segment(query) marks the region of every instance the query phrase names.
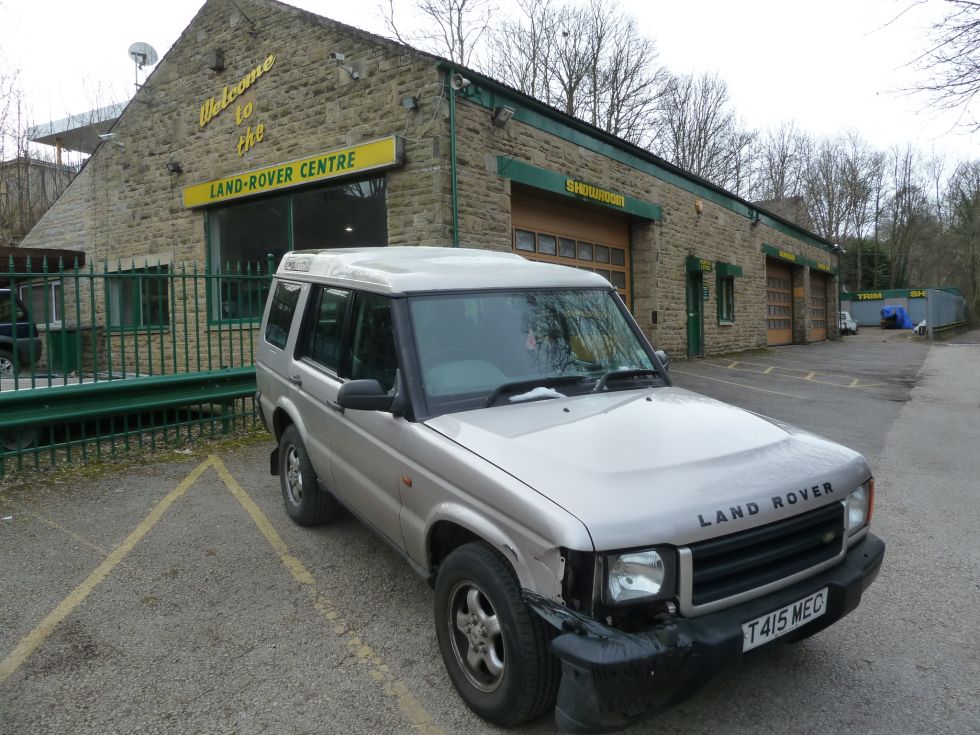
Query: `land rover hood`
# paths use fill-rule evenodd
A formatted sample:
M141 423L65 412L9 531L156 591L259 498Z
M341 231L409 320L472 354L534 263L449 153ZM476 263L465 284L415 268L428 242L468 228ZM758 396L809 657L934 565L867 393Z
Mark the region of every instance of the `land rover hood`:
M684 544L761 525L840 500L870 476L868 465L860 455L828 440L677 387L644 391L625 391L507 405L440 416L426 422L431 428L507 472L570 512L586 525L598 550L625 548L654 543Z

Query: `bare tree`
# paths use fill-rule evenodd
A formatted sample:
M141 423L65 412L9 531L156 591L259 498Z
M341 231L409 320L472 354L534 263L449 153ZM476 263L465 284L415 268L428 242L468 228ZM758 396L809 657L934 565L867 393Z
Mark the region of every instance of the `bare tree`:
M757 189L755 194L759 199L777 200L799 195L800 165L800 149L803 137L797 130L794 122L780 124L778 128L769 130L759 140L757 156Z
M950 214L949 240L952 247L947 248L944 259L932 259L946 266L946 270L938 274L940 284L950 283L959 285L972 308L974 314L980 314L980 160L960 164L952 174L947 191L948 210Z
M555 4L548 1L519 0L519 17L502 21L491 36L490 45L495 63L488 73L515 88L631 142L643 145L648 140L653 115L666 74L658 64L655 42L640 33L634 19L621 11L617 6L592 0L589 5Z
M733 179L733 170L746 145L747 135L738 120L730 100L727 84L717 75L698 75L674 76L666 86L655 123L654 151L679 167L723 186Z
M942 109L951 110L959 109L967 117L966 126L974 130L980 130L980 118L970 109L980 90L980 0L944 0L947 10L943 18L932 26L930 37L932 45L915 60L928 74L928 80L919 85L918 89L928 93Z
M397 40L408 45L415 45L464 66L471 66L482 39L489 30L494 10L489 0L416 0L416 8L423 17L422 29L410 32L402 21L396 21L394 0L388 0L387 5L380 8L387 30Z

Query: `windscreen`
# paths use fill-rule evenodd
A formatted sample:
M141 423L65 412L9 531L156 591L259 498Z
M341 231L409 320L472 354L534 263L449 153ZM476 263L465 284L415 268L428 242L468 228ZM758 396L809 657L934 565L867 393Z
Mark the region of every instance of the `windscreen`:
M660 382L649 354L609 290L540 290L513 292L487 292L417 296L410 299L410 309L425 396L431 413L476 408L506 385L528 382L521 389L535 390L535 381L541 381L541 389L559 387L562 396L592 391L601 377L613 371L647 370L646 382Z

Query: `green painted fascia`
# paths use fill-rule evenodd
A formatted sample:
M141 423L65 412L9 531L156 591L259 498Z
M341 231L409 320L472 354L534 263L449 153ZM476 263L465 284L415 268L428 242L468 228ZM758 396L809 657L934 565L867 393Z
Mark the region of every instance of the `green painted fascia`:
M458 93L458 98L473 103L490 110L506 101L507 105L514 108L514 119L621 163L712 202L752 221L758 221L777 231L829 252L833 252L832 245L810 232L779 219L757 208L678 169L673 169L668 163L637 147L565 114L467 69L467 74L481 78ZM624 145L635 148L636 152L624 149ZM440 62L441 67L452 68L448 64Z
M767 244L763 244L761 247L761 251L765 254L775 258L802 265L806 265L807 259L801 256L795 254Z
M624 195L624 206L620 207L568 192L565 184L569 179L578 181L578 179L524 163L509 156L497 156L497 171L500 175L523 184L555 193L583 202L593 204L616 211L625 212L647 220L661 220L663 211L660 206ZM598 188L606 188L596 184Z
M812 268L831 275L835 275L839 272L837 268L781 249L768 244L763 244L761 247L762 252L772 257L803 266Z
M716 265L716 271L719 277L719 278L726 277L743 277L743 270L741 266L722 262L718 262Z
M963 296L957 287L924 287L912 289L888 289L872 290L857 292L840 292L840 299L853 301L858 299L859 294L876 295L880 294L880 298L922 298L919 295L911 296L912 291L923 292L931 290L943 291L958 296Z

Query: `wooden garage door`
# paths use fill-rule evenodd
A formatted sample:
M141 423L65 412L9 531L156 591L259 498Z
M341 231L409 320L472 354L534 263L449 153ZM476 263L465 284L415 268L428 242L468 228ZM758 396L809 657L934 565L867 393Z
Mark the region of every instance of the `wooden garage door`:
M767 259L766 281L767 285L767 344L771 346L783 345L792 343L792 280L791 267L773 259Z
M569 203L538 197L523 191L513 191L512 198L513 251L529 259L561 264L596 272L606 278L619 292L626 304L630 305L630 290L629 224L626 217L592 210L575 203Z
M810 282L810 294L808 308L811 325L810 341L825 341L827 337L827 311L826 307L827 291L827 279L825 275L811 271Z

